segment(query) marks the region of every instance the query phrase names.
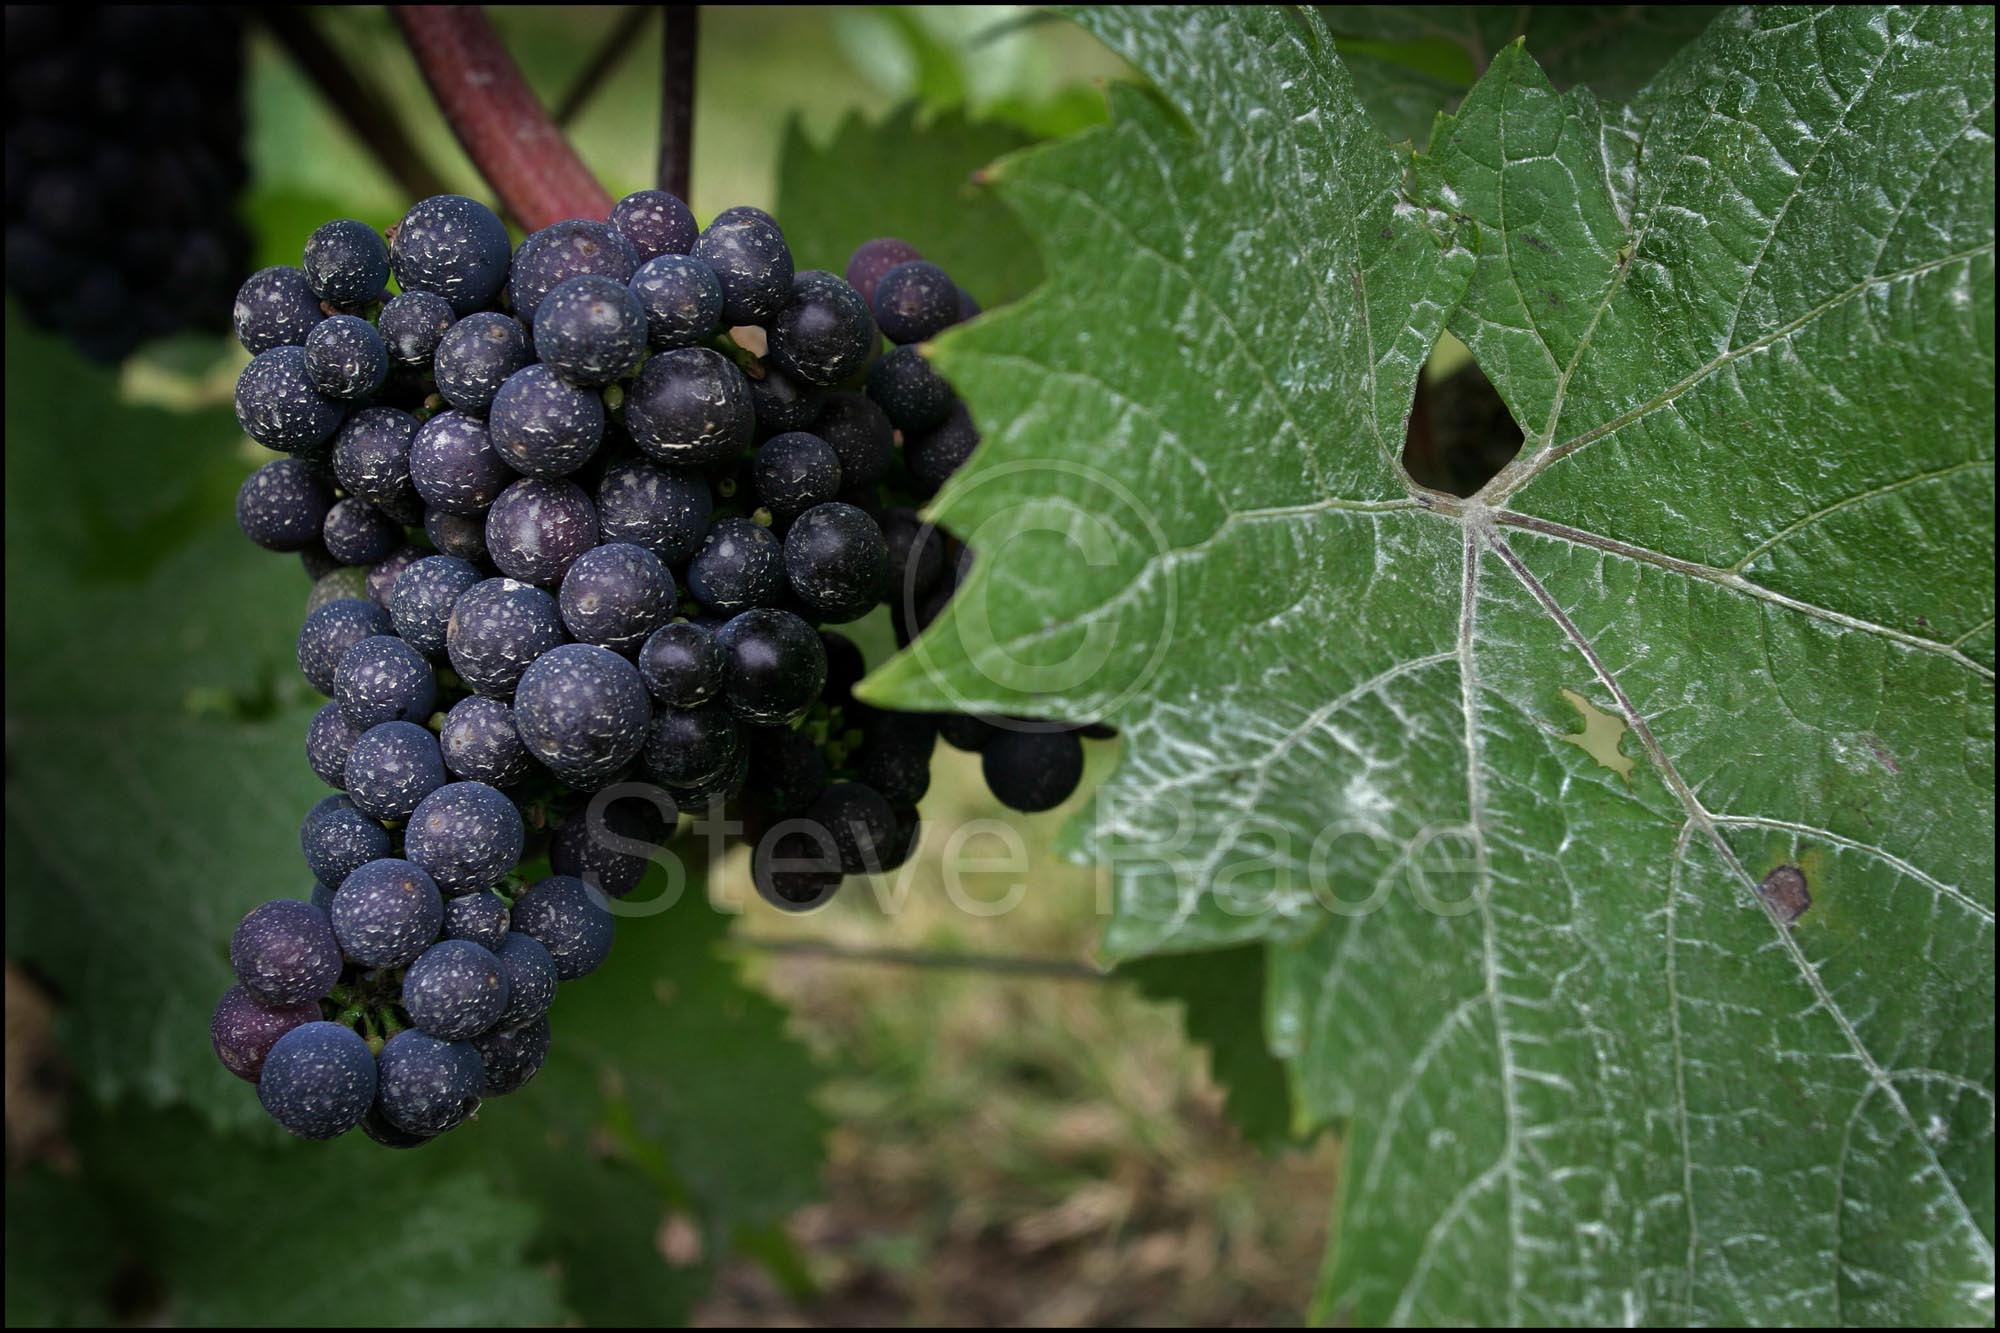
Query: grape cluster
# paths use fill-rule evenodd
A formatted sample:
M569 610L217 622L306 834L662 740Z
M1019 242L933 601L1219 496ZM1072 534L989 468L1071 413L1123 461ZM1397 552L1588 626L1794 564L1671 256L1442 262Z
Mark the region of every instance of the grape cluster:
M602 963L613 942L609 899L629 894L684 812L715 811L743 825L758 893L787 911L824 904L847 876L895 869L913 852L936 739L983 752L989 786L1014 809L1047 810L1074 791L1083 768L1079 729L880 711L853 698L866 666L856 643L835 629L889 602L902 643L938 615L970 553L915 512L978 443L968 414L914 346L976 311L971 298L899 240L862 245L845 276L797 271L780 227L759 209L730 208L702 229L677 197L647 190L620 201L610 219L557 222L511 248L502 221L476 200L446 195L418 202L385 239L361 222L335 220L311 235L299 266L263 269L241 285L233 315L250 360L235 391L242 429L278 453L241 486L239 526L260 547L299 554L316 582L296 648L301 673L328 699L307 729L306 760L331 789L300 830L312 898L268 902L246 916L230 947L237 980L213 1019L215 1050L289 1130L322 1139L355 1126L392 1147L420 1144L533 1077L547 1052L554 991Z
M242 150L242 14L232 6L8 6L6 11L6 283L26 314L100 362L116 362L145 340L185 329L221 329L230 291L244 267L250 244L235 205L248 173Z

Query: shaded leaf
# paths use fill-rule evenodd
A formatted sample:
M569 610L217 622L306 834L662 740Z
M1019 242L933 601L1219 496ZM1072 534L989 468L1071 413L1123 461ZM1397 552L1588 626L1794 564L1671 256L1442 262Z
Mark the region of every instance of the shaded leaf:
M988 307L1014 299L1038 282L1042 269L1021 222L974 178L993 161L1030 143L1029 135L1008 125L969 121L961 111L947 111L920 122L916 104L907 104L876 124L851 113L823 146L813 141L796 115L788 124L780 158L778 208L800 269L817 268L843 274L849 255L861 242L886 235L905 238Z

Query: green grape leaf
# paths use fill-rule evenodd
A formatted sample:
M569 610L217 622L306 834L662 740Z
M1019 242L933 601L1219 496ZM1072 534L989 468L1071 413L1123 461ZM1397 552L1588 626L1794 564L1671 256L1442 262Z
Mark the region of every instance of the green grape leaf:
M6 1194L6 1269L5 1314L7 1327L105 1327L110 1316L107 1295L120 1256L104 1243L114 1220L98 1197L73 1174L62 1174L37 1166L9 1176Z
M61 991L66 1054L99 1097L135 1095L154 1105L187 1100L220 1125L261 1122L254 1096L215 1062L204 1033L215 1001L232 981L225 950L240 913L266 898L301 895L312 883L297 848L298 819L325 791L302 765L303 728L318 700L298 677L292 649L308 586L297 559L257 551L234 529L233 491L252 460L227 409L178 413L122 405L112 374L81 363L52 339L16 324L7 336L7 919L9 955L29 960Z
M969 401L986 443L932 507L979 555L947 614L862 689L883 704L1115 721L1123 755L1080 840L1114 875L1108 950L1123 955L1268 944L1267 1037L1288 1062L1302 1123L1347 1122L1343 1209L1317 1312L1351 1322L1990 1322L1993 1286L1993 36L1990 10L1743 10L1720 18L1625 108L1554 89L1523 50L1504 52L1424 158L1405 162L1366 127L1354 85L1311 14L1210 9L1084 9L1080 19L1152 81L1154 94L1117 91L1110 128L1012 159L995 175L1045 246L1051 280L1024 302L939 338L935 359ZM1523 425L1522 456L1470 501L1415 488L1396 463L1419 366L1448 316Z
M1700 5L1540 6L1397 6L1349 5L1320 7L1368 111L1391 138L1424 143L1436 113L1453 107L1503 48L1525 36L1549 78L1562 88L1583 84L1608 101L1629 99L1724 8Z
M562 1318L557 1286L549 1274L525 1261L526 1243L536 1220L530 1207L501 1197L475 1172L444 1171L428 1150L387 1151L355 1134L329 1145L274 1147L208 1131L187 1112L127 1112L84 1116L78 1127L78 1154L86 1166L83 1183L110 1224L97 1234L97 1246L145 1272L172 1323L184 1326L545 1326Z
M1038 256L1019 220L976 180L977 174L996 158L1029 144L1029 135L1009 125L969 120L962 111L946 111L920 121L918 105L910 102L874 124L855 112L844 118L825 146L813 141L796 115L788 122L780 154L778 206L798 267L844 273L849 254L863 241L886 235L908 240L987 306L1020 297L1041 278Z
M1208 1048L1211 1074L1226 1092L1225 1109L1246 1138L1261 1148L1271 1151L1292 1141L1291 1104L1285 1069L1263 1040L1261 1015L1257 1005L1244 1003L1244 997L1262 995L1266 985L1266 957L1263 948L1249 945L1201 953L1132 959L1121 964L1115 975L1133 981L1149 998L1182 1002L1184 1024L1189 1038Z

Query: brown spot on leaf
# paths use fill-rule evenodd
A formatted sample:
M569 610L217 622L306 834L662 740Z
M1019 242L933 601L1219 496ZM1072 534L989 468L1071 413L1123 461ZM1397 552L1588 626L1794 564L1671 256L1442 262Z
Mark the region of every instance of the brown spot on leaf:
M1878 737L1870 734L1863 737L1877 762L1892 774L1900 775L1900 767L1896 762L1893 754Z
M1795 924L1813 904L1805 872L1796 865L1787 864L1778 866L1769 872L1758 888L1759 895L1781 922L1788 927Z
M1530 232L1522 237L1524 243L1535 250L1545 253L1549 253L1551 248L1548 243Z

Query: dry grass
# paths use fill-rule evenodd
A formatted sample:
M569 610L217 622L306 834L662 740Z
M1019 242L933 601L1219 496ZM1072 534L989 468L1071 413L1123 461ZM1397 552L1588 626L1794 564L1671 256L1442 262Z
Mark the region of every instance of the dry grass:
M818 1298L794 1304L747 1266L733 1269L703 1315L708 1323L801 1324L1257 1325L1295 1323L1305 1306L1325 1243L1334 1171L1331 1147L1267 1158L1245 1144L1226 1120L1202 1053L1185 1043L1175 1007L1143 1000L1127 985L752 951L754 975L792 1008L796 1028L834 1068L824 1105L836 1120L823 1204L800 1213L792 1228L821 1290ZM966 874L968 895L993 902L1017 879L1030 886L1017 908L999 916L974 917L949 901L940 861L952 827L994 814L970 758L941 749L924 842L902 911L888 912L857 884L828 912L800 920L753 908L739 930L746 938L813 940L839 947L1087 960L1100 926L1095 874L1055 860L1048 845L1070 811L1017 821L1029 847L1028 873ZM721 892L742 891L741 861L731 863Z

